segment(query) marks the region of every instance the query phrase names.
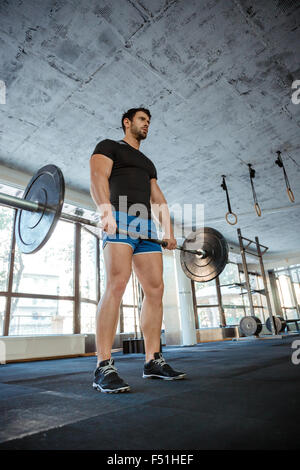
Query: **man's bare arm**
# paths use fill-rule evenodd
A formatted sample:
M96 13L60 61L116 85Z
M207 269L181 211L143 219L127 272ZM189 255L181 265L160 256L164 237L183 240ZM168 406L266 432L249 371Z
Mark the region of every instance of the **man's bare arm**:
M115 227L115 220L112 215L112 207L110 201L109 179L110 177L113 165L113 161L109 158L100 154L94 154L90 160L90 171L91 185L90 189L91 195L97 207L97 209L101 216L104 231L115 232L111 229L111 225Z
M155 178L150 180L151 189L151 193L150 198L152 211L155 217L161 225L164 232L164 238L174 240L174 233L167 202Z
M98 154L94 154L90 160L90 171L91 185L90 189L91 195L96 205L99 211L103 205L110 205L109 178L111 174L113 163L111 159L103 155Z

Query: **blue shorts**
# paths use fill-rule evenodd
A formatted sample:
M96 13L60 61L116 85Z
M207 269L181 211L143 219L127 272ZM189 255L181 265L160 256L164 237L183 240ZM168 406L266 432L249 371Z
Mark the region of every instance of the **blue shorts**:
M124 212L117 211L112 213L115 218L118 228L129 232L135 236L133 238L121 233L117 233L110 235L103 231L103 241L102 246L105 247L107 243L121 243L130 245L133 251L133 254L150 253L162 252L162 249L160 245L156 243L138 238L140 235L149 238L157 239L158 237L155 224L152 219L143 219L139 217L129 215Z

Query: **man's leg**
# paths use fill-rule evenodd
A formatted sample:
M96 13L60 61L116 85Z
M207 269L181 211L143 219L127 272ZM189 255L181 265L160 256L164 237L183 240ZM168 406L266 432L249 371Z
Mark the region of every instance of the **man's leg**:
M162 300L164 288L163 279L163 267L162 254L158 252L156 253L145 253L135 254L133 257L133 268L143 289L144 297L141 314L141 328L144 338L146 354L146 362L147 362L154 358L154 353L160 351L160 339L163 313Z
M154 377L166 380L175 380L184 378L187 374L175 370L168 364L165 361L160 351L160 338L163 313L162 300L164 287L163 280L163 268L162 253L142 253L133 255L133 264L134 270L144 291L144 297L141 315L141 327L144 338L146 354L146 360L144 367L143 378L150 378Z
M103 361L111 358L111 350L116 332L119 316L119 309L122 297L131 274L132 266L132 249L130 245L118 243L107 243L103 251L106 273L106 288L104 293L98 306L97 316L96 339L97 348L98 364Z

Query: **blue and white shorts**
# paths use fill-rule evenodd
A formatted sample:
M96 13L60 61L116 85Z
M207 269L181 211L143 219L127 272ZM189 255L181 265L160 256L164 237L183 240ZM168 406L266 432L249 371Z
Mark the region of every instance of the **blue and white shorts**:
M140 236L156 239L158 238L156 227L152 219L144 219L137 216L131 216L124 212L114 211L113 216L115 217L118 228L130 232L130 234L134 234L134 238L121 233L117 233L110 235L103 231L103 241L102 246L105 247L107 243L121 243L130 245L133 251L133 255L137 254L146 253L162 252L162 249L160 245L156 243L138 238Z

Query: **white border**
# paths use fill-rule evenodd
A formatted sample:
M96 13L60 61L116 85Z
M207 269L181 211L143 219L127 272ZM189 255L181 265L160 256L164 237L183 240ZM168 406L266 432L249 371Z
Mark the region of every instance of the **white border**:
M162 251L147 251L149 252L145 252L133 253L133 256L142 254L157 253L162 254Z

